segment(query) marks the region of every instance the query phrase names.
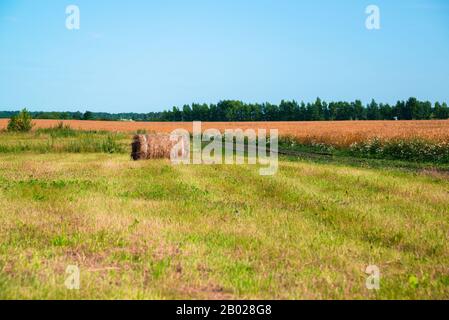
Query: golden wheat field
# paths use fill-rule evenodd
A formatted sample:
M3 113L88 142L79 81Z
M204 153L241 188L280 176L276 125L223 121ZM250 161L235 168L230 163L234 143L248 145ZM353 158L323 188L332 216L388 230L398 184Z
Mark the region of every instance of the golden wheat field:
M405 139L420 138L436 141L449 140L449 120L431 120L427 121L374 121L308 122L204 122L202 126L203 130L213 128L223 131L227 129L278 129L281 136L293 136L302 141L312 140L334 145L345 146L374 137L385 139L401 138ZM145 130L149 132L168 133L178 128L192 130L192 123L184 122L129 122L95 121L66 120L62 122L75 129L88 130L99 130L123 132L133 132L139 130ZM35 128L47 128L55 126L62 121L57 120L34 120ZM0 129L6 128L8 119L0 119Z

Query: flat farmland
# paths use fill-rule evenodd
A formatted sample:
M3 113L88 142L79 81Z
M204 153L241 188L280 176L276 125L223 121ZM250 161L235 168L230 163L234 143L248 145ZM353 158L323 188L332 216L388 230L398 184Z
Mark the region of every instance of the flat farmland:
M375 137L386 139L401 138L421 138L436 141L449 140L449 120L430 120L428 121L342 121L320 122L205 122L201 125L203 129L215 128L220 130L229 129L278 129L280 135L296 137L300 140L313 140L329 144L347 146L354 142L358 142ZM149 132L168 133L178 128L192 130L192 122L129 122L64 120L64 124L70 125L72 129L109 131L116 132L134 132L138 130L145 130ZM61 120L34 120L35 128L48 128L56 126ZM0 119L0 129L6 128L8 119Z
M259 175L257 166L172 166L169 161L161 160L132 162L126 154L19 153L0 156L0 299L449 299L448 215L449 197L448 183L444 178L389 169L357 168L343 165L281 160L278 175L267 178ZM80 269L81 289L72 291L65 287L66 267L74 264ZM365 272L367 265L375 265L381 269L381 290L368 290L365 284L368 276Z
M143 130L167 133L178 127L190 129L191 123L154 123L65 121L73 128L56 127L59 121L36 121L36 128L55 127L26 133L0 131L0 299L449 299L449 264L448 229L449 188L447 171L437 170L435 165L404 169L387 160L354 162L339 158L280 157L278 174L269 177L259 176L259 165L172 165L169 160L132 161L129 156L132 131ZM205 123L203 128L279 128L282 134L311 135L345 137L347 131L363 136L399 133L410 138L413 134L440 139L447 133L448 122L418 122L250 123ZM369 290L366 285L368 266L377 266L381 273L380 290ZM66 283L68 266L79 268L80 290L68 290ZM100 130L126 131L122 133L99 132Z

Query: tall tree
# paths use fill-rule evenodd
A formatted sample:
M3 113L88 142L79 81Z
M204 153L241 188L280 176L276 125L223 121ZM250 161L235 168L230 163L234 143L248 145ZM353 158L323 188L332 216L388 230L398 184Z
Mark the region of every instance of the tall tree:
M388 104L382 104L382 102L379 106L380 119L383 120L393 120L394 116L392 107L387 103Z
M367 119L370 120L379 120L380 118L380 116L379 107L377 103L373 98L371 102L367 107Z
M354 116L353 118L356 120L366 120L367 117L365 108L364 108L362 103L360 100L356 100L353 104Z

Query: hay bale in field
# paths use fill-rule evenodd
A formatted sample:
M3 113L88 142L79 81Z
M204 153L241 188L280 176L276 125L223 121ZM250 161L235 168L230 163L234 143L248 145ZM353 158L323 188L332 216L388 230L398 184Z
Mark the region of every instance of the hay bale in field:
M170 135L140 134L133 137L131 158L134 160L161 159L170 159L172 148L180 141L173 141L170 139Z

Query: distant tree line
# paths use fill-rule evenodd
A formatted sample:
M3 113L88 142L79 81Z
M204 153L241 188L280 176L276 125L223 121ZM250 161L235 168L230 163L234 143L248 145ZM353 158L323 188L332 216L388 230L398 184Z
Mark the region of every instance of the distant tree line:
M316 102L310 103L283 100L279 105L268 103L257 104L259 103L250 104L234 100L225 100L215 104L197 104L185 105L181 108L175 107L168 111L145 113L120 113L116 114L88 112L30 112L34 119L61 119L90 120L125 121L129 120L136 121L164 121L168 122L181 121L210 121L214 122L223 121L329 121L356 120L416 120L449 119L449 108L447 104L437 102L433 104L428 101L420 101L415 98L410 98L406 101L399 101L394 105L379 103L373 100L365 106L359 99L353 102L326 102L317 97ZM9 118L19 112L0 112L0 118Z
M119 113L115 114L109 113L87 111L83 113L78 111L76 112L29 112L34 119L62 120L91 120L114 121L125 121L129 120L136 121L162 121L161 118L162 112L140 113ZM0 119L10 118L18 114L18 111L0 111Z

